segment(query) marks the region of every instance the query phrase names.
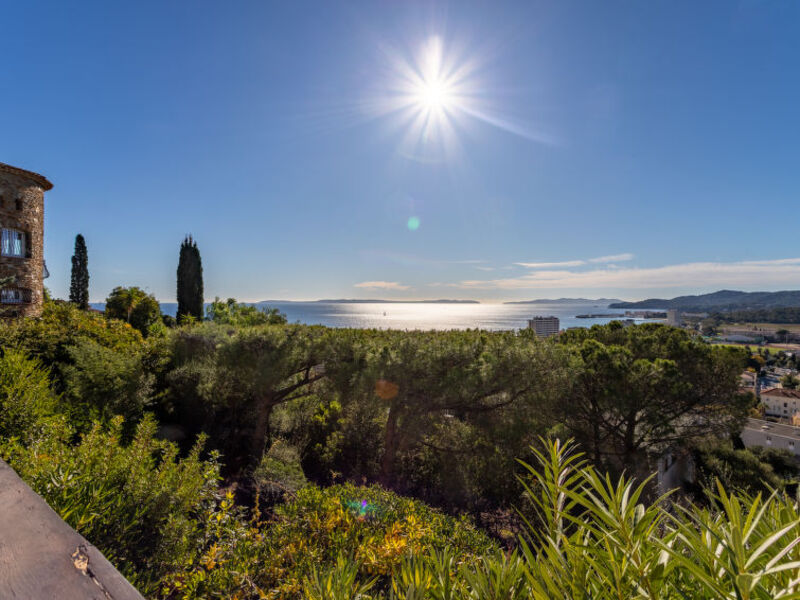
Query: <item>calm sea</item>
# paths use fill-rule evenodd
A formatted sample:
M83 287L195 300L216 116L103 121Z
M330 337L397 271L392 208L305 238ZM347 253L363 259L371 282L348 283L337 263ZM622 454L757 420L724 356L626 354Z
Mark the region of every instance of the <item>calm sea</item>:
M561 328L578 326L585 327L609 322L611 318L579 319L575 315L593 313L624 315L624 310L610 309L601 304L453 304L427 303L337 303L315 302L276 302L267 304L278 309L293 323L317 324L333 327L411 329L434 330L478 328L488 330L509 330L527 327L527 319L538 316L559 316ZM165 302L162 306L163 313L175 315L176 305Z

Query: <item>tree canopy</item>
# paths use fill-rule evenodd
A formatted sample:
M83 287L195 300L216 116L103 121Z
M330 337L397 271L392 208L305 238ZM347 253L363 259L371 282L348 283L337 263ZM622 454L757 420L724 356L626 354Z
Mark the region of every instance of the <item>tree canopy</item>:
M224 302L217 297L206 309L206 319L215 323L246 327L271 324L281 324L286 323L286 317L275 308L259 307L243 303L239 303L233 298L229 298Z
M179 260L177 272L177 319L179 323L184 317L190 317L196 320L202 320L204 299L202 263L199 251L196 243L191 236L186 236L180 247Z
M744 351L728 347L714 347L694 338L686 331L657 324L623 327L619 322L587 329L567 331L560 339L560 343L571 347L577 361L571 390L565 392L565 402L555 406L556 416L585 446L597 464L634 472L651 469L647 456L658 455L671 446L684 446L693 440L715 433L724 435L738 430L746 417L750 399L738 390L738 375L745 367L747 356Z
M71 260L72 262L69 300L83 310L89 309L89 286L88 255L84 237L79 233L75 239L75 244L74 253Z
M113 318L125 321L138 330L146 337L151 326L160 320L161 313L159 304L155 297L136 286L130 287L115 287L106 299L105 314L107 318Z

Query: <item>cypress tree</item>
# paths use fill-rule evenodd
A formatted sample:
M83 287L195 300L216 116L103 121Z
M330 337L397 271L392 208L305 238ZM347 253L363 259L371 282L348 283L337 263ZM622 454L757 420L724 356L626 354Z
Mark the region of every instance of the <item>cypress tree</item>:
M196 243L190 235L185 238L180 247L179 262L177 272L177 299L178 303L177 316L178 323L185 316L190 316L202 321L203 315L203 290L202 267L200 254Z
M89 307L89 288L88 255L84 237L79 233L75 239L74 255L72 257L71 281L69 301L75 304L81 309L86 311Z

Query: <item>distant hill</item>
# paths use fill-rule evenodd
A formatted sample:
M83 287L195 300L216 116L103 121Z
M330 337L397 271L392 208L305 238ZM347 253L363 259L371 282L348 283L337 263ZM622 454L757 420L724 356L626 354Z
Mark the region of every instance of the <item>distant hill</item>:
M649 299L637 302L619 302L611 304L608 308L627 309L647 309L651 308L670 309L678 309L687 311L720 312L735 310L750 310L757 309L800 306L800 291L756 292L748 292L728 290L723 290L713 293L698 295L683 296L670 299Z
M451 300L447 299L427 300L410 301L369 299L365 300L353 299L322 299L324 300L306 301L266 300L253 303L249 302L243 303L260 307L273 307L277 305L287 304L316 303L348 304L357 303L380 304L412 303L453 304L480 304L480 302L475 300ZM160 306L162 314L175 316L177 312L177 303L173 302L161 302ZM91 307L101 311L105 311L105 303L99 302L94 303L89 303ZM209 306L209 302L205 302L204 308Z
M614 303L622 303L622 301L618 299L608 299L604 298L596 299L574 298L561 298L557 299L540 299L520 301L512 301L504 302L504 304L589 304L608 305Z
M480 302L475 300L436 299L432 300L392 300L370 299L324 299L315 301L321 303L385 303L389 304L398 303L423 303L446 304L480 304Z
M254 304L259 305L288 304L291 303L333 303L340 304L363 303L376 304L374 303L385 304L408 303L457 304L480 304L480 302L475 300L433 299L435 300L394 300L372 299L319 299L321 300L307 301L269 300L260 301Z

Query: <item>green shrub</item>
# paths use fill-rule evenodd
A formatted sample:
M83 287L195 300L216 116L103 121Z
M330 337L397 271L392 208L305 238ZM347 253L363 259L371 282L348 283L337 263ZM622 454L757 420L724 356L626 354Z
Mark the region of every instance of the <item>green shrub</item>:
M257 514L249 524L231 518L230 511L210 513L206 531L213 532L195 553L196 558L191 566L168 577L163 590L164 596L187 598L300 598L304 590L335 585L341 590L351 585L361 590L373 578L378 589L389 589L391 576L409 556L427 556L446 547L463 562L473 562L481 555L494 549L494 543L464 519L453 519L417 501L399 496L376 486L360 487L348 484L322 488L308 486L300 490L292 500L278 507L268 520L260 520ZM331 574L327 568L338 564L342 567ZM218 521L228 523L226 527L217 526ZM347 577L343 584L336 578Z
M270 497L281 497L286 493L293 494L306 485L307 481L300 464L300 459L298 451L283 440L277 439L262 458L260 463L254 471L253 478L256 489L263 495Z
M644 501L645 482L638 485L623 478L613 480L586 463L573 445L555 442L536 452L536 466L525 465L531 481L524 483L534 510L527 535L520 540L521 550L508 555L486 552L477 562L458 562L446 550L406 556L394 571L389 595L383 593L379 584L359 591L365 580L352 577L353 566L340 560L321 576L315 571L306 580L306 598L383 598L414 600L532 599L633 600L723 599L764 600L799 597L800 591L800 510L795 500L775 492L768 496L728 493L720 483L711 494L711 507L666 505L664 497L651 504Z
M27 358L23 352L11 348L0 351L0 438L20 437L25 438L32 433L33 428L53 412L56 404L56 398L50 388L49 373L37 360Z
M0 322L0 347L17 347L40 359L45 366L52 366L58 363L69 362L68 348L75 345L82 339L91 339L106 348L124 352L134 347L141 347L143 340L141 334L126 323L116 320L106 320L102 314L84 311L69 303L58 301L45 303L41 317Z
M238 303L234 298L229 298L224 302L217 297L206 309L206 319L215 323L245 327L272 324L286 324L287 318L275 308L260 307L243 303Z
M707 488L715 486L715 481L719 481L728 489L751 493L762 492L767 493L773 489L780 488L797 476L798 472L797 460L787 451L770 448L755 447L746 449L734 449L730 442L711 439L695 447L694 454L700 485Z
M667 506L663 499L645 504L643 497L646 481L638 485L621 477L615 481L587 464L571 443L563 446L556 442L536 454L538 467L526 466L537 487L525 485L541 527L530 531L523 547L531 598L673 598L714 599L723 598L762 599L788 597L797 591L800 562L800 517L797 501L774 492L769 497L729 494L720 483L711 495L711 508Z
M204 517L217 496L218 466L214 457L207 461L200 458L201 440L185 458L180 459L175 445L155 438L156 424L150 417L142 420L130 445L121 445L122 419L115 418L108 429L96 426L72 446L73 431L62 418L54 420L26 445L13 441L0 441L0 454L39 495L69 524L99 548L110 561L145 594L154 592L165 573L190 560L203 532Z
M108 422L114 415L122 415L127 423L138 421L151 400L154 379L154 375L145 368L142 349L132 349L128 352L119 352L105 347L90 339L83 339L67 349L71 362L62 366L62 373L66 397L70 400L71 422L83 429L93 421Z
M117 320L107 320L100 314L81 310L71 303L57 302L46 302L40 318L19 319L11 321L0 321L0 348L16 348L37 359L49 370L53 386L58 393L66 390L65 373L75 362L75 348L97 347L105 350L105 356L118 356L141 355L147 348L140 333L129 325ZM102 368L102 363L95 368Z
M535 453L536 466L525 465L533 484L525 483L537 524L520 541L521 551L503 555L483 546L481 554L470 559L443 546L455 538L452 531L439 531L432 537L420 536L421 547L413 547L415 536L408 531L402 539L407 548L386 571L391 577L372 579L366 558L376 551L368 536L353 536L357 529L338 532L336 496L310 494L280 510L284 518L291 516L290 555L325 567L310 566L300 585L307 600L351 598L404 600L551 599L620 600L693 599L714 600L722 598L760 600L797 597L800 584L800 515L797 501L777 493L766 496L728 493L720 484L712 494L711 508L667 506L663 498L653 503L644 502L645 481L637 485L623 478L613 480L586 463L572 444L553 443ZM350 499L356 490L363 496L373 488L333 487ZM281 587L273 597L288 597L298 587ZM295 576L283 573L284 586L293 585ZM323 546L328 552L317 552Z
M126 288L119 286L114 288L106 299L105 316L109 319L118 319L126 322L139 331L146 338L152 326L160 321L161 313L159 303L152 294L148 294L143 290L135 286Z

